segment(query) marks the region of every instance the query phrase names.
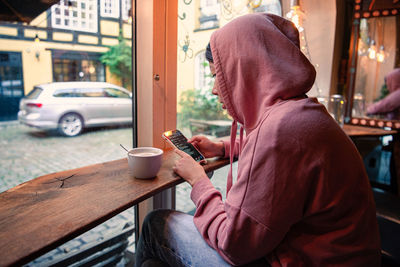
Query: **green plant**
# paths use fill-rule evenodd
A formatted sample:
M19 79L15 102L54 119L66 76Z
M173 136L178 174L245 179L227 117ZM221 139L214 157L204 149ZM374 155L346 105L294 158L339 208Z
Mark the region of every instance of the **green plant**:
M380 95L376 100L375 98L374 102L376 102L384 98L389 94L389 89L388 91L387 86L385 82L381 88Z
M189 127L189 119L214 120L219 120L230 119L226 111L222 109L222 105L218 100L217 96L211 94L211 90L208 91L204 90L189 89L181 93L180 98L178 103L180 106L180 112L178 112L177 117L178 128L184 128Z
M114 46L110 46L108 51L103 54L100 58L102 63L109 67L110 72L121 80L123 86L126 87L131 85L132 79L132 52L131 47L127 44L123 38L121 32L118 38L118 44Z

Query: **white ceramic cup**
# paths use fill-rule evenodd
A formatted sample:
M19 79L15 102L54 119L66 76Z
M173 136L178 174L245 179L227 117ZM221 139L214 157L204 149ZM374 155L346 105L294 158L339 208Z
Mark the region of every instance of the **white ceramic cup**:
M136 178L143 179L147 179L155 177L160 169L162 164L162 160L163 150L157 148L151 147L140 147L129 150L128 155L127 153L130 174Z

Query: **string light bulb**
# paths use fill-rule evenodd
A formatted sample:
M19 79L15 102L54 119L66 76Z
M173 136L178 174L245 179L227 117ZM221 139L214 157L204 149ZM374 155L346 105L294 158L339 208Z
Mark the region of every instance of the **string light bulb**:
M364 56L368 55L368 50L370 41L370 37L367 37L365 41L364 40L363 38L359 38L358 45L358 55L360 56Z
M376 50L376 45L374 40L372 40L369 48L368 49L368 55L369 59L376 59L377 49Z
M299 2L299 0L291 0L290 9L290 10L286 15L287 18L295 25L299 32L301 32L304 30L303 26L303 22L304 14L301 10Z
M376 60L381 63L384 62L385 58L385 54L384 47L385 46L381 45L379 50L377 54L376 55Z

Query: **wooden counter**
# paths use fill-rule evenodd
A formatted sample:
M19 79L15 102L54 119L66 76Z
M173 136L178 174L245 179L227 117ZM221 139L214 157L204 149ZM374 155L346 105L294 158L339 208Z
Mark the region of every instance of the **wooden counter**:
M164 152L162 167L157 177L149 180L142 180L131 177L128 172L128 165L127 160L123 159L42 176L22 184L0 194L0 266L23 265L100 224L130 207L168 188L175 186L184 180L173 173L172 167L177 156L173 151ZM203 167L208 172L229 164L229 160L213 160Z
M393 130L386 130L378 128L367 127L361 126L352 125L345 124L342 128L348 136L353 137L377 137L397 134L397 131Z

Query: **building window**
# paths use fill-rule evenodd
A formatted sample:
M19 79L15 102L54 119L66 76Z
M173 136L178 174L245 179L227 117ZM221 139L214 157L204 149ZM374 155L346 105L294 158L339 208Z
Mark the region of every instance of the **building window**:
M132 16L131 13L131 0L121 0L121 3L122 19L126 21L127 20Z
M200 0L200 5L199 28L202 29L207 29L212 28L219 27L219 9L220 11L218 0Z
M103 17L107 17L118 18L119 16L119 1L113 0L101 0L100 2L100 6L101 16Z
M254 8L254 12L266 12L274 14L280 16L282 16L282 11L281 4L279 0L262 0L261 4L258 7Z
M97 0L61 0L59 4L53 5L51 9L51 20L53 29L54 28L83 31L92 32L97 32L97 21L98 17L97 12Z
M195 71L194 75L195 85L195 89L202 90L207 90L211 89L212 83L212 76L210 70L208 61L206 59L205 55L205 51L201 51L203 52L198 53L195 58Z
M57 82L70 81L94 81L105 82L105 70L104 66L99 59L99 55L95 53L89 54L85 52L81 53L77 52L53 51L53 81Z

